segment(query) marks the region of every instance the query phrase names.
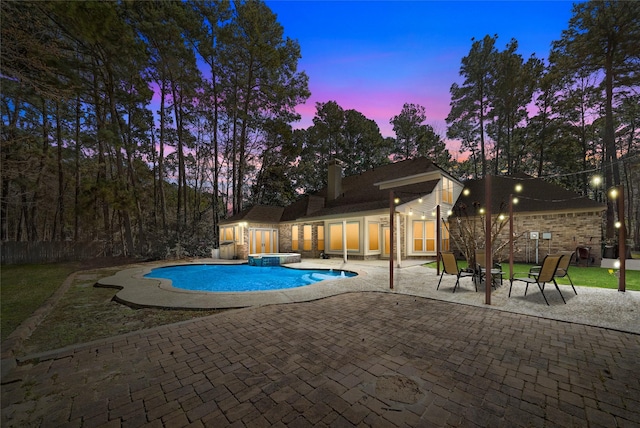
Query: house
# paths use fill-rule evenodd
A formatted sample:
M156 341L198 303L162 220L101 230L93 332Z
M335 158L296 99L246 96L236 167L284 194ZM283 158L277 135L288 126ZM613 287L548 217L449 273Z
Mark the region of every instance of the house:
M523 174L516 174L509 176L491 176L491 210L495 229L502 228L494 241L493 249L501 248L496 255L498 260L506 260L508 256L508 244L509 232L508 223L510 194L518 201L512 205L514 230L514 257L516 261L527 262L541 262L545 255L562 251L574 251L579 247L589 253L589 261L597 262L602 256L602 219L607 206L542 179ZM486 207L485 192L486 179L478 179L465 182L465 189L453 208L453 214L450 220L450 232L452 236L452 247L461 252L460 239L461 221L478 221L478 242L483 249L484 236L480 236L482 228L479 220L482 215L482 209Z
M388 259L391 235L390 226L391 205L395 214L394 227L395 250L401 258L435 258L437 230L436 209L439 205L441 214L450 212L463 187L461 183L428 159L417 158L377 167L358 175L342 177L342 163L335 159L328 164L327 186L316 193L304 195L288 207L255 206L220 222L221 257L246 259L249 254L282 253L299 253L306 258L317 258L327 256L360 259ZM449 249L448 234L443 230L441 244L443 249Z

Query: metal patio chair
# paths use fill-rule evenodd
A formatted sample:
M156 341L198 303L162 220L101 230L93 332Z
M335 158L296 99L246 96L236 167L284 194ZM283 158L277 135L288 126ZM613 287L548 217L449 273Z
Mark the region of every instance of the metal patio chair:
M511 286L510 284L509 297L510 297L514 280L515 281L526 282L525 295L526 296L529 284L536 284L540 290L546 304L550 305L544 293L544 284L553 282L563 301L566 305L566 302L555 280L555 276L560 260L564 256L560 255L548 255L544 259L539 271L539 274L525 277L515 278L517 277L510 278Z
M557 278L561 278L565 277L569 280L573 290L577 296L577 292L568 272L570 264L573 258L575 253L570 251L564 251L564 252L557 253L562 256L562 257L557 268L555 276ZM540 270L541 266L533 266L529 272L529 276L539 275Z
M475 287L477 292L477 284L475 280L475 272L466 270L462 270L458 268L457 262L455 256L452 252L441 252L440 254L443 265L443 270L441 274L437 289L438 290L444 274L453 275L457 276L455 285L453 290L454 294L460 282L460 278L465 277L472 277Z

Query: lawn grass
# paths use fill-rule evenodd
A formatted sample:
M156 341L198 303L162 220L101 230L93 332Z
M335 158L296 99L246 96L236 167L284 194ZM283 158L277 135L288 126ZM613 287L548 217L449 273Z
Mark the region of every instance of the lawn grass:
M88 270L83 270L76 275L62 298L32 333L30 337L13 350L17 356L37 353L144 329L209 315L221 312L221 310L168 310L152 308L134 309L114 301L113 298L119 290L112 288L93 287L100 278L111 276L125 267L121 266ZM63 264L46 264L42 265L2 266L2 303L1 307L2 329L2 342L25 320L61 286L68 275L79 269L81 265Z
M568 272L574 285L614 289L618 289L618 284L619 280L615 271L604 268L596 267L581 267L573 265L569 267ZM634 271L626 270L626 290L633 291L640 291L640 271ZM519 276L526 275L533 264L524 264L516 263L514 266L514 276ZM509 264L507 262L502 264L502 268L505 273L505 278L509 277ZM558 284L570 284L569 279L565 277L557 279ZM463 260L457 262L460 269L467 267L467 262ZM429 267L436 269L435 261L426 265Z
M0 270L0 334L2 342L25 320L51 296L62 284L68 275L77 269L77 265L72 263L64 264L3 265Z

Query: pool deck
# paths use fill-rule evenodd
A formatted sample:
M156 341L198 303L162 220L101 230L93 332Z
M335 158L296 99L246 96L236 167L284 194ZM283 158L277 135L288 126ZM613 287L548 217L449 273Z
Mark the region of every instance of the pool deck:
M483 288L476 292L469 278L464 278L458 291L451 293L456 278L445 276L438 292L436 270L408 263L395 271L394 290L389 289L388 263L326 260L300 262L299 267L320 267L358 271L358 277L325 282L289 291L229 295L176 292L157 282L136 287L140 275L157 264L135 265L108 280L105 285L121 287L126 297L165 307L247 307L20 358L2 378L1 427L52 426L83 427L287 427L458 427L614 427L640 427L640 377L638 373L640 293L578 287L577 297L568 286L561 286L568 303L563 304L554 288L544 290L551 305L547 307L536 289L525 295L520 285L508 299L508 282L493 292L491 306L485 304Z
M463 278L456 292L452 293L456 277L444 275L439 291L435 289L439 279L435 269L423 267L423 261L403 261L401 267L394 269L394 289L389 288L389 261L365 261L351 260L346 263L338 259L306 259L301 262L285 265L290 268L347 270L357 273L356 277L325 281L298 288L258 292L216 293L193 291L174 288L168 280L146 278L142 277L152 269L168 263L150 263L131 267L99 281L98 285L120 288L115 300L136 307L149 307L191 309L210 309L237 308L307 302L351 292L382 292L408 295L484 307L492 309L631 332L640 334L640 293L631 291L622 294L616 290L576 286L577 296L569 285L559 285L567 304L563 304L554 286L545 288L545 294L551 306L546 305L536 286L529 287L528 294L524 297L524 284L515 282L509 299L509 281L506 280L491 293L491 305L485 305L486 296L484 286L480 285L477 293L470 278ZM239 264L243 261L223 261L211 259L201 259L193 261L173 264L193 264L212 263Z

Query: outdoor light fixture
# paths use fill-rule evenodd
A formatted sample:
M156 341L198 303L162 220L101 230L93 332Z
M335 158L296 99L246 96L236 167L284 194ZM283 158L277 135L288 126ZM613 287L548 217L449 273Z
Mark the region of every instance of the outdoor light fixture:
M619 229L622 225L620 221L616 221L614 224L614 227L617 229Z
M421 216L421 220L422 218L424 220L426 217L424 213L424 211Z
M517 197L513 197L512 199L512 203L514 204L518 204L519 200Z
M470 194L470 190L467 188L465 188L462 193L463 193L464 196L469 196Z
M609 195L612 199L616 199L618 196L618 190L617 188L613 188L609 191Z
M423 199L421 196L418 200L419 203L423 203Z
M520 183L516 184L514 188L515 192L521 192L522 190L522 184L518 184Z
M485 211L485 210L484 208L480 208L479 210L479 214L482 215L484 215Z
M597 187L601 185L602 181L602 177L598 175L594 175L591 180L592 185Z
M505 215L504 214L500 214L498 218L500 221L504 221L505 217Z
M400 198L395 198L394 201L395 204L399 204L400 202Z
M411 207L409 211L409 216L412 216L413 214L413 210Z

